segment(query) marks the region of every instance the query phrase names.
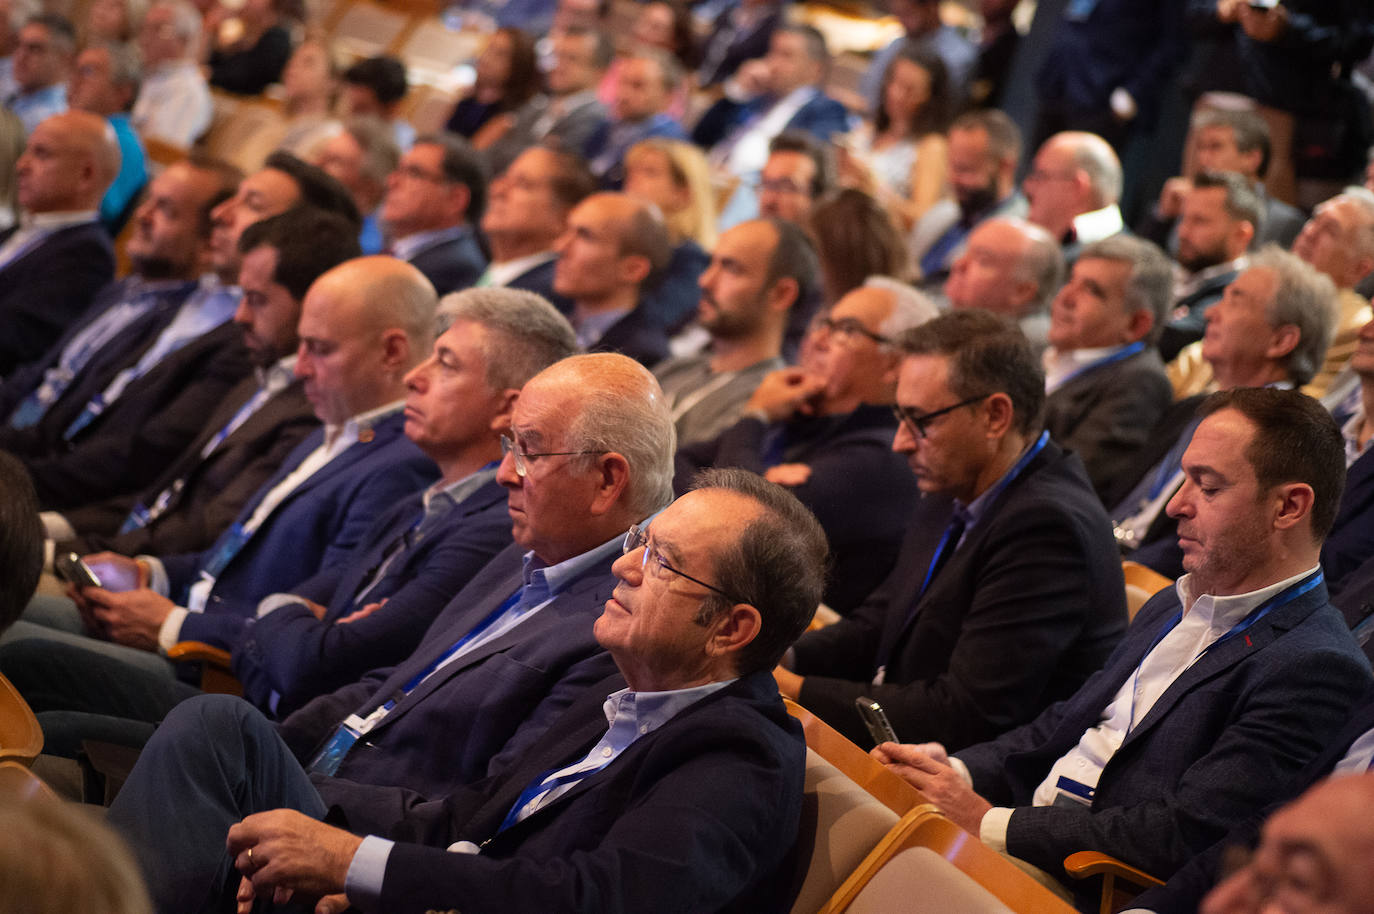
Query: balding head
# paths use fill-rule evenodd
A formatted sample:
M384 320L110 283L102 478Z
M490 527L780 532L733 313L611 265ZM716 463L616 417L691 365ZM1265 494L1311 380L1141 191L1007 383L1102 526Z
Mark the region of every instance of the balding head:
M1293 244L1292 251L1321 272L1329 276L1341 288L1350 288L1374 270L1374 193L1362 187L1351 187L1341 194L1319 204Z
M1109 144L1096 134L1071 131L1056 134L1044 143L1036 154L1031 170L1024 179L1023 188L1030 204L1028 219L1043 227L1056 237L1063 237L1076 216L1118 203L1122 188L1122 172L1120 162Z
M945 294L955 309L981 308L1018 318L1044 310L1063 280L1064 262L1059 244L1043 228L1023 220L1008 218L995 218L984 221L970 234L964 252L956 259L944 288Z
M574 300L579 306L593 310L614 307L632 307L638 299L640 289L652 286L667 266L672 251L667 229L656 206L641 199L618 193L603 193L590 196L577 205L568 218L568 228L555 246L559 254L554 280L555 291Z
M430 282L414 267L393 257L375 256L347 261L318 278L305 295L299 327L300 345L296 374L306 380L305 390L321 421L334 425L405 396L404 375L429 352L436 327L437 296Z
M515 406L511 426L512 441L522 456L507 454L496 478L510 490L509 503L515 540L552 564L599 545L670 502L675 435L671 417L657 382L645 368L625 356L604 353L569 357L542 371L525 385Z
M21 207L31 213L94 210L119 171L120 157L118 143L112 128L104 118L87 112L73 110L47 118L34 129L16 166L18 198Z

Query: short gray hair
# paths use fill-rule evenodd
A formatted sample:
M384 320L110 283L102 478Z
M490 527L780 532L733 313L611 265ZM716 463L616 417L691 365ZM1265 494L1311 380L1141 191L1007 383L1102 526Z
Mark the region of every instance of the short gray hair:
M1290 380L1298 387L1308 383L1322 366L1336 327L1338 310L1337 290L1333 281L1297 256L1273 244L1267 244L1249 260L1249 269L1266 268L1276 272L1278 281L1274 296L1267 308L1271 326L1291 325L1299 329L1300 341L1288 355L1286 368Z
M194 56L198 51L202 28L202 17L197 8L186 0L158 0L150 6L148 12L163 7L173 10L173 23L176 34L187 44L187 55Z
M1086 173L1090 184L1102 207L1119 202L1122 191L1123 181L1121 164L1111 146L1099 136L1089 133L1071 132L1074 165Z
M888 292L893 296L893 308L891 313L881 324L878 334L893 340L903 332L926 322L939 314L939 309L928 296L908 284L889 276L875 275L865 279L864 287L878 289Z
M1145 310L1153 316L1153 325L1145 340L1152 343L1158 338L1166 319L1173 295L1173 275L1171 262L1159 247L1148 241L1130 235L1118 234L1085 246L1077 259L1100 259L1130 264L1132 268L1124 290L1124 305L1128 312Z
M29 19L40 11L41 5L37 0L11 0L11 7L9 17L10 30L17 33Z
M657 381L646 368L626 356L610 353L594 353L573 356L558 363L554 370L568 370L584 376L587 382L579 399L580 410L570 419L567 433L569 450L585 450L599 453L616 452L625 457L630 467L630 480L624 499L626 507L644 517L671 503L676 435L670 411Z
M575 333L569 322L547 301L533 292L509 288L486 287L469 289L448 295L439 301L440 333L454 322L467 321L481 325L488 331L483 353L486 363L486 379L488 386L495 390L519 389L532 377L550 365L574 354L577 350Z

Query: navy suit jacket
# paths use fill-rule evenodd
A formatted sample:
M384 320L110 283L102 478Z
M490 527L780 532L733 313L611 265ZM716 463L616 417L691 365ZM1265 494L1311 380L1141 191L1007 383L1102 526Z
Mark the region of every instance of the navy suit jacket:
M1069 379L1047 396L1044 425L1058 444L1077 453L1083 461L1094 488L1101 497L1130 461L1134 453L1148 441L1152 430L1173 401L1171 387L1158 353L1148 345L1144 350L1127 358L1085 371Z
M866 405L848 414L824 417L795 417L786 423L766 424L755 418L743 418L713 440L692 442L678 449L674 489L685 492L695 471L708 466L739 467L761 474L771 466L783 463L803 463L812 471L806 483L788 488L814 513L822 525L831 549L832 571L825 595L826 604L844 615L860 604L891 572L920 492L904 457L891 449L897 422L887 406Z
M350 828L403 840L391 849L379 909L400 914L458 907L467 912L580 911L610 914L651 911L786 912L789 902L787 860L800 820L806 749L798 724L787 715L767 670L747 675L681 711L664 725L637 740L606 768L586 778L560 797L498 835L498 827L527 784L584 756L607 731L601 703L610 688L592 691L556 724L515 769L436 802L390 811L393 822L358 820L342 808ZM487 840L480 855L446 853L442 848L454 840Z
M756 99L744 104L723 97L714 103L704 114L692 131L691 138L695 144L708 148L729 137L732 131L746 123L752 116L765 112L771 105L771 99ZM841 103L820 92L803 104L784 126L784 130L796 130L809 133L821 140L829 140L833 134L846 132L849 128L848 111Z
M1106 661L1127 623L1121 564L1105 512L1089 488L1080 460L1050 442L994 500L922 594L922 584L953 508L948 498L929 496L918 503L893 572L849 618L803 636L794 647L796 671L805 676L799 702L858 743L872 745L854 706L854 699L867 694L882 704L902 741L941 741L953 750L992 737L1033 718L1052 702L1071 695ZM885 685L870 684L883 655L887 655Z
M398 500L436 480L438 468L403 435L404 417L398 412L373 425L373 440L354 444L298 486L276 509L219 574L203 613L189 613L179 633L182 640L204 641L232 651L262 597L293 585L321 569L346 559L381 512ZM202 552L163 557L173 599L180 603L216 551L218 543ZM240 512L236 523L247 522L264 496L323 441L323 429L318 429L303 441L277 473Z
M470 231L460 237L451 239L424 249L409 262L427 277L439 296L471 287L485 270L487 261L473 233Z
M119 494L137 492L157 478L200 432L208 415L253 368L240 326L229 320L172 352L136 380L107 408L69 441L64 438L65 429L79 416L91 397L103 391L107 380L82 373L77 383L52 407L35 428L23 430L43 439L42 446L22 455L44 509L64 509Z
M1348 468L1345 487L1331 532L1327 536L1322 553L1322 565L1326 571L1330 588L1333 594L1342 593L1346 587L1346 581L1360 565L1374 556L1374 449L1365 452Z
M1107 665L1070 698L1051 707L1032 722L1001 737L958 753L971 772L974 789L995 805L1015 807L1007 832L1007 853L1057 874L1066 855L1081 850L1102 851L1164 879L1264 806L1331 741L1370 682L1369 664L1356 646L1339 612L1328 603L1326 588L1320 585L1256 621L1244 634L1214 645L1175 680L1131 731L1101 773L1091 807L1030 807L1032 795L1055 761L1075 747L1138 668L1164 623L1179 611L1179 597L1173 587L1155 596L1143 607Z
M9 375L17 366L41 357L71 324L88 308L97 292L113 279L115 264L113 248L107 232L97 221L56 231L0 270L0 325L6 329L0 336L0 378ZM12 230L0 233L0 243L13 234Z
M557 257L534 267L512 280L506 287L534 292L547 300L564 315L572 314L573 304L569 299L554 292L553 287L553 278Z
M509 631L453 661L417 686L345 757L334 778L316 778L316 786L327 803L351 795L358 783L366 796L354 801L354 808L391 803L375 786L403 788L425 797L441 797L504 766L494 759L505 747L509 758L521 758L519 747L507 745L518 728L540 708L551 722L550 708L564 709L589 685L599 681L614 668L593 637L592 628L614 586L610 554L583 573L547 605ZM524 549L515 544L496 556L442 611L411 656L394 668L374 671L362 680L313 700L280 723L279 732L298 758L308 763L317 748L351 712L365 717L424 671L522 586ZM538 738L539 728L523 727L520 734L530 741ZM441 751L436 751L436 739L443 739Z
M642 299L634 309L606 330L602 336L587 349L592 352L616 352L633 358L648 367L652 367L667 358L670 353L668 337L665 329L650 316L654 307Z
M347 561L331 565L307 580L290 588L290 592L326 606L324 619L317 619L303 603L289 604L250 624L231 660L234 672L244 686L244 697L265 709L274 690L281 696L274 712L283 717L311 698L360 680L367 671L400 663L415 650L422 635L442 609L494 555L511 544L511 531L504 488L491 479L446 512L433 528L391 562L376 585L360 595L397 540L409 531L422 511L422 492L404 499L381 517ZM341 625L337 621L366 605L384 600L385 606L360 620Z
M1285 804L1331 773L1337 763L1343 759L1354 742L1374 727L1374 687L1371 687L1357 704L1350 718L1340 732L1314 760L1306 766L1279 795L1275 796L1264 810L1230 832L1207 852L1196 857L1163 886L1150 889L1136 898L1132 905L1159 914L1194 914L1206 893L1222 878L1221 865L1227 850L1234 847L1249 847L1256 844L1264 821Z

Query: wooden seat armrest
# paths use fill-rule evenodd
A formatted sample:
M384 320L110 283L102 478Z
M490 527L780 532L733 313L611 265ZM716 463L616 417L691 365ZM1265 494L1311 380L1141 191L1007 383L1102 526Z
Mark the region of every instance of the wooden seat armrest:
M1099 875L1110 875L1130 881L1134 884L1145 888L1162 885L1163 881L1139 869L1104 853L1092 851L1081 851L1072 854L1065 858L1064 867L1067 873L1077 880Z
M230 655L228 651L203 642L195 641L183 641L175 644L167 651L167 658L174 661L202 661L226 668L230 666Z

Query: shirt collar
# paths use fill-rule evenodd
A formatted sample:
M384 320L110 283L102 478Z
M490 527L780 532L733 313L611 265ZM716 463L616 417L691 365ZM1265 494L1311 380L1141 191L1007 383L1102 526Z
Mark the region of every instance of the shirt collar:
M1177 263L1174 289L1175 299L1183 298L1194 293L1212 280L1229 272L1238 272L1246 268L1249 259L1245 254L1233 260L1207 267L1194 273L1188 274Z
M1187 617L1206 619L1210 628L1223 632L1228 631L1267 600L1319 570L1319 564L1300 573L1260 589L1243 594L1224 596L1201 594L1196 597ZM1182 606L1187 606L1191 589L1191 574L1185 574L1176 583L1176 591Z
M659 728L689 706L736 681L733 678L684 689L654 692L623 689L610 695L604 703L603 708L612 734L623 732L629 741Z
M255 375L260 387L265 387L274 392L283 389L290 384L294 377L294 370L298 354L294 352L283 357L271 365L264 368L260 367L255 369Z
M1125 228L1120 210L1116 204L1110 204L1100 209L1080 214L1074 218L1072 224L1076 239L1081 244L1091 243L1121 232Z
M439 229L411 234L392 243L393 256L403 260L411 260L422 252L440 244L463 237L471 231L465 223Z
M432 503L439 502L434 506L436 510L441 507L445 510L450 506L460 503L479 488L495 477L500 462L493 462L462 478L446 485L441 482L436 483L425 490L422 496L422 502L425 514L430 514Z
M95 210L85 210L83 211L70 211L35 213L25 213L21 218L21 225L26 228L51 231L96 221L98 214Z
M494 262L488 265L487 277L491 285L504 286L525 273L552 260L557 256L555 252L550 250L528 255L498 263Z
M610 540L588 551L551 566L545 564L531 551L525 553L523 575L526 586L540 587L546 591L548 599L555 596L577 579L592 566L615 554L622 548L624 536L620 534Z
M355 415L341 425L325 425L325 441L336 441L339 434L349 434L355 437L363 429L370 428L381 420L403 409L405 403L404 399L399 399L390 403Z

